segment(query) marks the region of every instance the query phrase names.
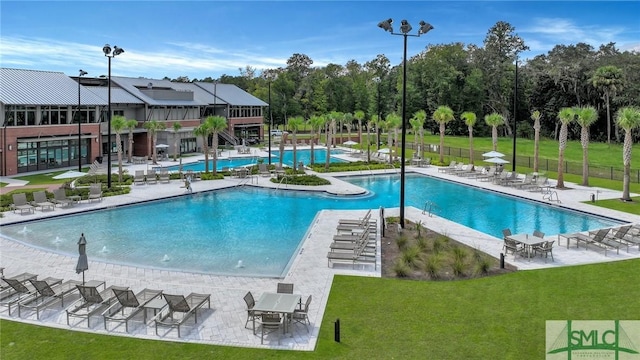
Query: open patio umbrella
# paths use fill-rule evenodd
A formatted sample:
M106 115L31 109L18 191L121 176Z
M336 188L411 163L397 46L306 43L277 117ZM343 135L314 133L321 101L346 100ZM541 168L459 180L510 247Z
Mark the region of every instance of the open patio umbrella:
M156 148L160 149L164 149L169 148L169 145L165 144L158 144L157 143Z
M492 157L494 158L490 158L483 160L486 162L497 164L505 164L510 162L499 157Z
M351 146L356 145L359 143L351 140L349 140L345 142L344 141L343 145Z
M86 253L86 245L87 243L83 233L82 233L78 243L79 258L76 267L76 273L82 273L82 284L85 285L85 280L84 273L88 268L88 261Z
M381 149L380 149L376 152L383 153L387 154L391 152L389 148L383 148Z
M499 152L495 151L492 151L482 154L483 157L491 158L504 157L505 155Z

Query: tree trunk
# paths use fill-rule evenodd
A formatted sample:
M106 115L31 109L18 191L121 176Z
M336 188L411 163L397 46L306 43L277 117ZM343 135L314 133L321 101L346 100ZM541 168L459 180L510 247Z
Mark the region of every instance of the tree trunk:
M605 91L605 96L607 111L607 144L610 144L611 138L610 129L611 131L611 124L610 111L610 107L608 91Z
M493 125L495 126L492 126L492 139L493 151L497 151L498 137L497 126Z
M630 194L630 166L632 154L632 149L633 141L631 131L630 129L625 129L625 134L623 150L623 162L624 166L623 185L623 190L622 201L632 201Z
M128 141L129 145L128 154L128 163L131 163L132 161L133 143L133 133L131 128L129 131Z
M441 122L439 126L440 137L440 141L439 148L440 146L439 153L439 158L440 156L439 162L442 163L444 162L444 139L445 127L445 123Z
M311 150L310 157L310 162L311 164L315 163L314 149L315 135L315 129L313 128L311 129L310 150Z
M472 166L474 165L474 160L473 137L473 129L470 125L468 128L469 132L469 155L470 161L469 161Z
M293 168L294 172L297 171L297 156L296 152L297 148L297 133L294 129L294 131L292 131L293 153Z
M122 149L120 133L116 133L117 150L118 156L118 165L119 173L118 175L119 183L122 183L122 175L123 171L122 162L122 155L123 149Z
M208 135L203 135L203 146L205 161L205 173L208 173L209 171L209 165L208 158L209 160L208 153L209 155L208 148Z
M540 123L539 119L536 119L534 123L534 158L533 171L538 173L539 169L539 155L540 127Z
M557 188L561 189L565 187L564 184L563 173L564 167L563 169L564 157L564 151L566 147L567 137L567 124L562 123L560 130L559 150L558 163L558 171Z
M581 144L583 152L582 171L582 186L589 186L588 181L589 183L589 172L588 157L588 153L589 135L588 128L583 126L581 130Z
M156 164L157 166L157 151L156 147L157 143L157 134L154 130L152 143L153 159L153 164Z
M213 168L212 170L214 175L218 174L217 173L217 161L218 137L218 133L217 131L213 133L212 146L214 150L213 155Z

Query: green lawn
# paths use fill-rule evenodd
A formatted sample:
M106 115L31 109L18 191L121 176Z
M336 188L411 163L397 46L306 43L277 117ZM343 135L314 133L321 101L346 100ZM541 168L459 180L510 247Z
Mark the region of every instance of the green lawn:
M623 319L640 321L640 287L636 286L640 260L627 261L519 272L481 279L445 282L426 282L362 277L336 276L331 290L316 349L312 352L279 351L143 340L101 335L28 325L5 320L0 321L0 356L3 360L22 359L157 359L249 358L316 359L542 359L545 351L545 320ZM339 318L341 325L341 343L334 342L334 321Z

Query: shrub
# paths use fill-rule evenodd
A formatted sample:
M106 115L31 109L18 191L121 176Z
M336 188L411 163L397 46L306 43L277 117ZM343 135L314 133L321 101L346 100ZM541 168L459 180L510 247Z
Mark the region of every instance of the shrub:
M299 176L287 176L283 177L273 178L270 181L274 183L294 185L312 186L331 185L330 181L326 180L315 175L301 175Z
M439 277L439 273L442 267L442 263L441 258L438 254L433 254L426 259L424 263L424 269L427 274L433 279L437 279Z
M477 260L476 265L476 273L480 275L484 275L488 274L489 270L490 270L492 265L492 261L486 257L483 256L483 257Z
M422 224L422 221L419 221L415 226L416 234L416 238L420 238L421 236L422 229L424 228Z
M417 267L417 262L419 259L420 252L418 248L414 246L413 246L405 248L402 252L401 257L404 262L409 266L413 268Z
M416 244L419 249L424 252L428 250L428 246L429 244L426 238L422 237L418 237L416 240Z
M407 277L410 273L411 270L409 266L400 258L395 261L393 268L394 273L399 277Z
M463 260L459 258L455 258L452 264L452 266L453 274L458 277L464 276L467 265L466 264Z
M408 238L403 234L400 234L396 240L396 243L398 247L400 250L404 250L407 247L408 243Z
M452 250L453 255L456 260L464 261L467 255L467 252L465 248L459 246L455 246Z

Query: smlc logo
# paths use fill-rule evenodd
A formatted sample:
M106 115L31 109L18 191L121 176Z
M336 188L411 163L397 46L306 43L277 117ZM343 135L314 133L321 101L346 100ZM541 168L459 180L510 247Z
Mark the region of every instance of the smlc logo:
M640 339L640 321L622 321L618 320L602 321L567 320L563 321L546 321L546 359L634 359L640 359L639 345Z

